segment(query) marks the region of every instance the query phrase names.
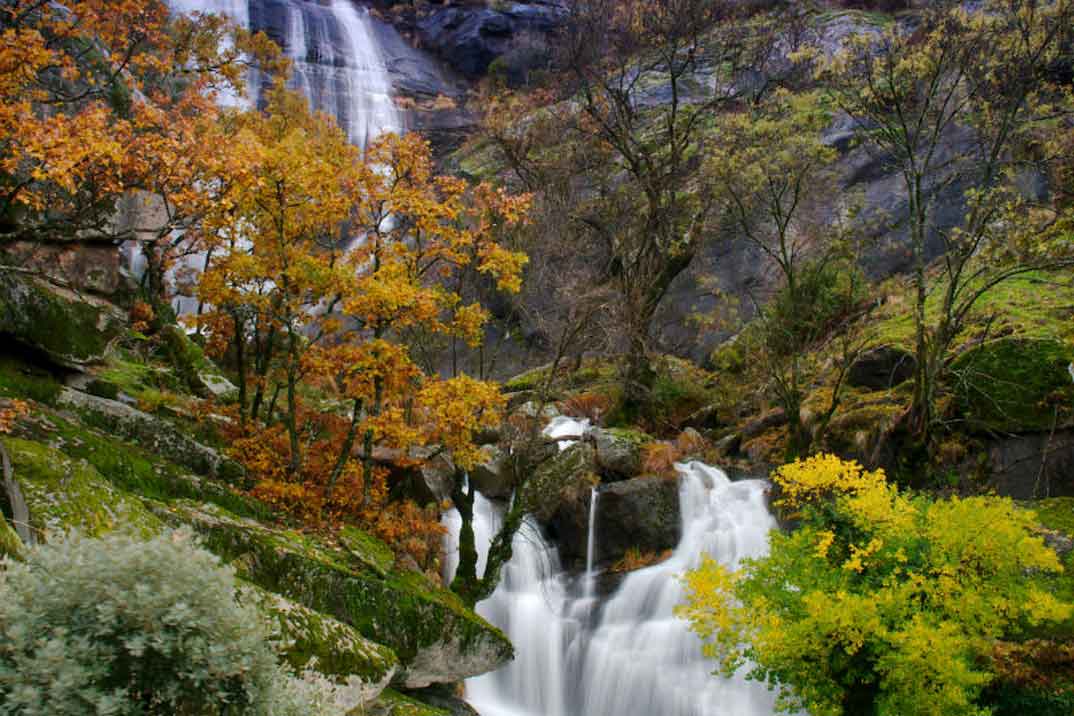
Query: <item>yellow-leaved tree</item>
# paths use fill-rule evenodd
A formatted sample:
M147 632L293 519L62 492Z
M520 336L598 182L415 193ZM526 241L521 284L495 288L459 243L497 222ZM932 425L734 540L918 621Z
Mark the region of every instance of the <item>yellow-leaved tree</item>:
M686 577L688 601L679 611L705 641L705 653L717 659L726 675L745 667L751 676L779 689L779 705L786 713L804 709L814 716L850 716L983 715L991 712L978 702L982 689L991 679L988 657L999 639L1040 623L1068 619L1074 607L1050 595L1045 578L1063 569L1056 554L1035 533L1035 516L1004 498L984 497L938 499L904 492L887 482L882 471L866 472L858 465L830 455L820 455L780 467L772 477L783 497L778 504L801 523L790 533L772 532L770 556L748 561L734 573L709 559Z

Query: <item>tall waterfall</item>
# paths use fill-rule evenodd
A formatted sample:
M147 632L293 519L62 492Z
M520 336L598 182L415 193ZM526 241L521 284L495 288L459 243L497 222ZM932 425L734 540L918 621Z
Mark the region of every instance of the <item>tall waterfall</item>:
M403 131L403 120L392 99L389 75L368 10L355 4L354 0L331 0L327 3L300 0L168 0L173 9L183 13L198 12L227 15L239 25L254 30L264 30L283 47L284 52L293 62L292 86L308 97L313 108L333 115L353 143L363 146L382 133ZM251 77L249 83L253 101L260 87L258 77Z
M544 541L535 523L527 521L514 542L514 554L495 593L477 607L480 613L507 633L516 647L516 660L498 671L466 681L466 697L483 716L771 716L775 697L764 686L740 676L730 679L713 676L714 663L702 658L700 641L672 611L685 595L678 576L699 564L701 555L706 553L733 568L744 558L764 555L767 549L767 533L777 525L765 506L765 483L755 480L731 482L722 471L698 462L678 465L683 537L669 560L629 574L612 597L593 611L584 585L576 585L560 568L555 549ZM475 529L478 545L486 545L499 523L498 508L478 494L475 503ZM452 550L457 550L458 516L450 514L445 521L448 528L449 572L453 567Z

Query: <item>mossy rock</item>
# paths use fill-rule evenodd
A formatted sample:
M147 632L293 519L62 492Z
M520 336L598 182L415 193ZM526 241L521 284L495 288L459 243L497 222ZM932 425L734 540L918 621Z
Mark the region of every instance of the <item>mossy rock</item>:
M394 681L409 688L456 681L493 670L513 658L513 648L504 634L462 604L458 597L415 573L381 575L370 569L358 569L348 555L320 544L306 536L270 528L250 520L244 520L214 506L184 500L155 508L163 519L177 526L188 525L201 535L204 546L234 565L243 579L353 626L366 638L393 648L403 665Z
M240 592L242 600L250 600L265 614L280 645L280 654L297 674L309 669L315 671L342 688L352 708L371 700L383 691L399 666L398 659L390 648L365 639L352 627L280 596L251 585L244 585Z
M16 438L4 438L3 443L11 457L15 480L19 485L29 509L31 526L36 532L44 536L50 533L77 530L88 536L98 536L117 529L127 530L134 534L147 537L157 533L162 527L160 520L147 510L138 499L117 489L87 462L69 458L59 451L44 444Z
M587 442L576 442L543 463L526 483L523 489L523 498L527 503L530 511L542 522L547 522L564 501L569 501L588 491L601 481L597 474L596 451L593 445Z
M20 275L10 271L0 271L0 333L10 334L23 345L42 352L56 364L72 368L79 368L102 360L111 341L118 336L123 327L123 315L107 302L85 297L37 279Z
M362 565L371 569L384 577L393 569L395 557L390 547L379 539L351 525L345 525L339 533L339 541L347 552Z
M452 716L449 711L422 702L393 690L387 688L375 702L368 706L365 711L366 716Z
M1074 354L1070 347L1056 340L1045 339L1002 338L967 351L952 364L953 386L960 410L972 427L981 431L1015 433L1051 430L1055 420L1061 425L1070 418L1074 395L1074 383L1068 370Z
M174 424L134 408L123 403L67 388L62 391L58 399L59 403L78 412L85 423L142 446L148 450L190 470L199 475L212 477L231 484L241 484L245 477L243 468L217 451L190 438Z
M173 367L189 388L198 395L226 400L237 398L237 388L221 372L214 363L205 356L202 348L189 337L179 326L171 325L166 327L161 331L166 352Z

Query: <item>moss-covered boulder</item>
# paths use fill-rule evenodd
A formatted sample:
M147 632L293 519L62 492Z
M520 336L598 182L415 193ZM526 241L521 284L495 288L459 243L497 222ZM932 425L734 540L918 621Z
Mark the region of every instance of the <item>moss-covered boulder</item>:
M85 423L104 430L115 436L134 442L150 451L200 475L209 476L231 483L240 483L244 478L244 472L241 466L211 448L192 439L171 423L125 404L121 402L66 388L59 394L58 404L77 411Z
M252 601L265 615L278 642L280 655L297 673L314 672L333 684L336 701L343 711L348 712L376 698L387 686L398 667L398 659L391 649L363 638L353 627L280 596L251 585L243 585L240 599Z
M541 522L548 522L564 503L575 501L585 494L601 480L597 474L596 451L593 445L588 442L576 442L541 464L524 486L523 497L527 502L530 510Z
M642 463L642 447L653 441L652 437L643 432L626 428L612 428L606 429L596 428L589 432L595 446L597 467L603 481L612 481L630 478L640 474Z
M173 366L190 390L203 397L210 397L223 400L238 398L238 388L224 376L216 365L204 355L202 348L192 340L179 326L170 325L161 330L164 347Z
M70 458L57 450L41 443L15 438L3 438L3 444L10 456L15 480L19 485L29 511L31 526L39 536L75 529L89 536L98 536L119 528L148 538L161 529L162 523L135 498L117 489L87 462Z
M115 307L106 302L73 292L38 279L9 271L0 271L0 334L8 334L27 347L40 351L56 364L76 369L102 360L110 343L123 328L123 316Z
M953 384L960 411L972 427L987 432L1021 433L1051 430L1054 424L1062 425L1071 419L1074 406L1074 384L1069 369L1074 353L1068 346L1057 340L1047 339L1004 338L989 342L965 352L952 365Z
M190 501L179 501L155 508L162 519L176 525L191 525L201 536L206 547L234 565L243 579L352 626L364 637L393 648L402 665L393 681L408 688L419 688L434 683L449 683L495 669L513 658L513 648L504 634L462 604L454 594L432 584L420 574L378 573L343 549L331 549L303 535L267 527L255 521L241 519L219 508Z
M391 689L386 689L379 698L365 709L366 716L452 716L448 710L436 707L407 696Z

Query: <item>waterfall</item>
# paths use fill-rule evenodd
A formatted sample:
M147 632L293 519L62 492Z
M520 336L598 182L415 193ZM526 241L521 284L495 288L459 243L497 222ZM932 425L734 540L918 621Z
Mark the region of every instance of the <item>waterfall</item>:
M279 43L293 64L292 87L305 95L314 109L331 114L346 132L351 142L363 147L382 133L404 131L403 120L391 97L392 89L387 66L368 9L358 6L351 0L331 0L327 3L303 0L168 0L173 10L184 13L199 12L227 15L241 27L265 32ZM257 75L247 78L252 101L256 102L261 82Z
M730 679L713 676L714 663L702 657L700 640L672 612L685 596L679 576L698 565L704 553L733 568L745 558L761 556L767 551L767 533L777 525L765 506L765 482L754 480L731 482L722 471L699 462L677 465L683 536L669 560L630 574L590 620L590 600L560 568L555 549L543 539L536 524L528 520L514 542L514 554L494 595L477 606L479 613L504 630L516 646L516 660L498 671L466 681L466 697L483 716L770 716L774 711L774 695L763 686L740 675ZM475 501L475 531L490 536L498 522L498 508L478 494ZM458 516L446 515L448 553L457 548ZM562 421L553 437L568 434ZM489 545L478 536L478 546ZM591 501L591 520L596 508Z
M596 526L597 506L599 494L596 487L592 487L590 495L587 535L586 560L586 569L584 577L584 588L583 599L590 600L593 596L593 589L596 575L594 570L596 546Z

